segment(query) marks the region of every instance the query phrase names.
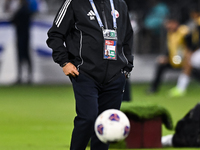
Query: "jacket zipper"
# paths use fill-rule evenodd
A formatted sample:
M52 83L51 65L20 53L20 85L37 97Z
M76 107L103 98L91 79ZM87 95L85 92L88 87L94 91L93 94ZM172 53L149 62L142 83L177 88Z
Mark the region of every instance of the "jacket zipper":
M104 8L104 0L101 0L101 4L102 14L104 21L106 30L107 29L108 29L107 21L106 18Z

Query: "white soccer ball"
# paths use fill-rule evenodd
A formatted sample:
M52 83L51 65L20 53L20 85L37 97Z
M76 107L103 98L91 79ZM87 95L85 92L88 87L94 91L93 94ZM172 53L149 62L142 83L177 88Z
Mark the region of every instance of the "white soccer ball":
M95 132L100 141L101 141L104 143L109 143L116 142L120 141L124 139L128 136L130 129L130 123L126 115L122 112L118 110L114 109L110 109L101 113L97 118L95 124Z

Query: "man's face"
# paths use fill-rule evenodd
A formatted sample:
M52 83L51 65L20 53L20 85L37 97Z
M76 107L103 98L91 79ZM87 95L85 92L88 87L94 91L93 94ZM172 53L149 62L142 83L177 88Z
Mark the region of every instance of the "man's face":
M178 21L174 20L168 20L166 23L165 28L166 26L167 31L172 32L174 32L178 29L179 25Z

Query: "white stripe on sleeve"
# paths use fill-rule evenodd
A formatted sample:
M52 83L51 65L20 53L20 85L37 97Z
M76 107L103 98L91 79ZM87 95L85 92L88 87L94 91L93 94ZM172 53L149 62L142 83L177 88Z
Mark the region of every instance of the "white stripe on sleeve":
M59 27L65 15L70 4L72 0L66 0L61 9L55 21L55 22L57 26L58 27Z

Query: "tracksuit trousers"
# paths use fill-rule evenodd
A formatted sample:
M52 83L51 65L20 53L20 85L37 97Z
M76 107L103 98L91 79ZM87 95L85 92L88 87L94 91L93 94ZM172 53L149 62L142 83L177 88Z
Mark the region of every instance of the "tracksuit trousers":
M91 150L108 150L109 146L108 144L105 144L100 141L97 137L94 131L94 124L97 117L97 116L105 110L110 109L120 109L121 103L123 97L123 93L125 85L125 76L122 72L117 79L112 81L107 84L103 85L96 83L93 79L81 73L76 78L70 77L73 87L76 103L76 111L77 115L74 120L74 127L72 135L70 150L85 150L90 139L91 139Z

